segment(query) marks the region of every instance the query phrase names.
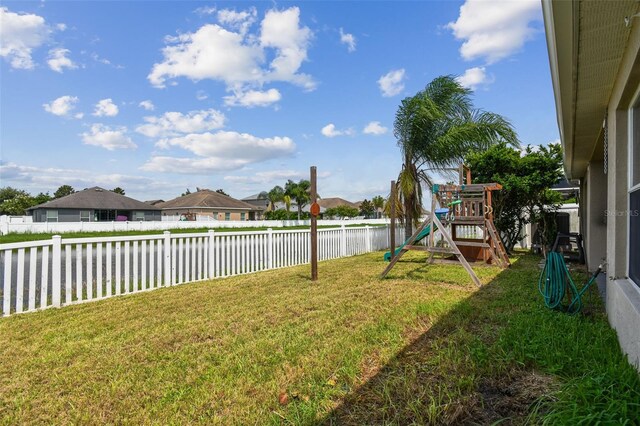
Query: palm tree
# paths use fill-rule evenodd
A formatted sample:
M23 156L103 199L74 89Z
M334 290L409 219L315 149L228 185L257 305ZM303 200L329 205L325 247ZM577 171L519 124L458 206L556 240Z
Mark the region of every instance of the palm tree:
M291 197L288 195L284 195L282 201L284 202L285 206L287 212L290 212L291 206Z
M517 135L509 121L498 114L474 109L471 99L472 91L460 85L453 76L442 76L435 79L413 97L405 98L397 111L394 126L394 133L401 149L404 161L397 183L398 204L404 216L406 237L409 237L422 212L422 182L431 187L432 181L428 171L443 173L460 164L469 152L485 150L496 143L503 142L513 146L519 146Z
M270 204L269 206L269 210L271 211L275 210L275 204L278 202L283 201L284 193L284 189L277 185L275 187L270 190L267 194L266 198L268 199Z
M285 185L285 195L287 195L296 202L298 211L298 220L302 219L301 218L302 208L309 203L311 199L310 190L310 181L302 179L297 183L289 179Z
M372 198L372 203L375 209L375 217L378 218L379 216L379 209L383 209L385 202L384 198L382 196L378 195Z

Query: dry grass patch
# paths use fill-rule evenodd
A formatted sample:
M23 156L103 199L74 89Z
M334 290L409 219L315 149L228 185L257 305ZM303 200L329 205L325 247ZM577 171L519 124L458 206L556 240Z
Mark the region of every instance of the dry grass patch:
M409 253L384 281L377 276L385 268L379 253L320 263L320 281L311 283L307 267L297 267L181 286L60 309L0 319L0 424L56 423L175 424L370 424L451 423L512 417L518 421L555 412L537 393L519 394L514 388L531 385L531 373L582 390L575 378L602 373L608 381L618 381L606 410L634 414L631 402L640 387L625 368L614 336L600 313L585 319L561 316L563 324L550 321L559 314L547 311L536 295L537 259L525 256L504 273L495 268L477 268L485 286L478 291L461 267L424 265L424 255ZM581 347L579 353L595 353L604 366L588 372L587 366L598 365L591 355L572 368L558 366L564 356L576 358L575 342L598 347ZM545 341L548 333L573 337L572 345ZM500 394L521 402L516 410L504 412L505 399L495 399ZM581 396L562 388L565 407ZM555 352L549 359L543 351L551 344Z

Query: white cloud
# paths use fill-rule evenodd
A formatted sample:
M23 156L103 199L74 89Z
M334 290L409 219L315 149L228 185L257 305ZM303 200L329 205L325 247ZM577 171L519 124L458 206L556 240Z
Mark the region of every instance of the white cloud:
M162 148L178 147L193 153L198 156L192 158L165 156L154 156L140 168L146 171L198 174L235 170L239 169L249 164L265 161L272 159L291 155L295 149L295 143L288 137L261 138L245 133L219 131L215 133L190 134L180 137L162 140L155 145Z
M189 174L207 174L225 171L238 170L248 163L239 159L205 158L193 158L162 156L154 156L139 169L150 172Z
M201 16L206 15L211 15L215 13L217 9L213 6L204 6L198 8L194 10L195 13L201 15Z
M250 108L258 106L263 107L268 106L280 100L281 96L280 92L276 89L273 88L266 91L250 90L245 92L241 91L237 91L232 95L224 97L225 105L230 106L241 106Z
M349 52L354 52L356 49L356 39L353 35L353 34L343 32L343 28L339 28L340 36L340 42L343 44L347 45L347 47Z
M111 127L100 124L92 124L89 132L85 132L81 134L82 138L84 144L102 147L108 150L136 148L136 144L127 135L127 127Z
M231 32L215 24L208 24L203 26L194 33L182 34L176 37L167 37L168 46L162 49L164 61L154 65L148 78L152 85L159 87L165 87L166 80L179 77L186 77L196 81L206 79L221 80L230 85L248 82L259 82L263 75L259 67L265 56L259 46L243 44L242 34Z
M456 79L461 85L470 89L475 90L480 86L486 86L494 81L493 77L487 75L485 67L476 67L467 69L463 75L456 78Z
M71 113L74 109L79 100L77 97L66 95L67 96L62 96L54 100L47 104L43 104L44 110L54 115L64 117L69 117ZM77 118L82 118L83 114L80 113L75 116Z
M329 123L329 124L325 126L321 129L321 133L326 137L332 138L335 137L344 135L348 136L352 136L355 133L353 129L338 130L333 123Z
M0 56L6 59L10 62L11 67L18 69L32 69L35 65L32 58L32 51L45 43L48 39L52 31L45 21L43 17L33 14L20 14L11 12L5 7L0 7Z
M77 189L99 186L105 188L113 188L119 186L125 188L128 196L140 199L147 199L152 198L150 191L156 194L160 192L167 193L184 189L184 183L168 182L153 178L141 176L126 175L115 173L100 173L95 170L56 168L44 168L21 165L14 163L0 163L0 180L33 192L52 192L62 183L68 184ZM136 197L136 193L141 194Z
M238 12L234 10L226 9L219 10L217 14L218 21L222 24L233 30L238 30L240 34L245 35L253 24L257 21L257 11L255 7L252 7L247 10Z
M113 102L111 98L109 98L100 100L95 106L95 109L93 115L98 117L103 116L113 117L117 115L119 111L118 107Z
M388 129L388 128L381 125L379 121L371 121L371 122L367 124L363 130L363 133L368 134L377 135L381 135L387 133Z
M201 16L206 15L211 15L215 13L217 9L213 6L205 6L197 8L193 11Z
M270 64L270 70L265 77L269 81L288 81L301 86L308 90L313 90L316 84L309 75L297 73L303 61L307 60L307 50L313 34L308 27L300 27L300 11L298 7L292 7L284 11L271 10L267 12L261 24L260 42L262 47L270 47L276 49L276 56Z
M49 58L47 62L51 70L61 73L63 72L64 68L73 69L79 68L70 58L66 57L71 52L67 49L61 48L55 48L50 50L49 51Z
M240 133L232 131L219 131L215 133L208 132L197 134L190 134L168 139L164 139L157 143L157 147L164 148L176 146L202 157L216 157L228 159L243 159L249 162L257 162L292 154L295 148L293 140L288 137L261 138L245 133Z
M125 67L121 65L112 63L109 59L101 57L97 53L93 52L90 55L91 59L95 61L104 65L108 65L116 69L124 69Z
M531 38L537 30L530 25L533 21L541 20L541 6L539 0L499 1L486 0L467 0L460 8L460 13L457 20L447 24L447 28L451 29L457 40L465 40L460 49L460 53L464 60L483 58L490 64L509 56L521 49L525 42Z
M186 133L194 133L218 129L224 126L226 118L221 112L213 109L208 110L192 111L185 114L178 112L167 112L160 116L152 116L144 117L145 124L141 125L136 128L136 132L152 138L177 136Z
M295 181L302 179L308 179L309 175L310 174L297 171L289 170L272 170L274 171L259 172L253 173L249 176L244 175L240 176L225 176L223 180L227 181L237 183L267 184L271 183L282 182L290 179Z
M153 111L155 108L155 106L151 100L144 100L139 103L139 106L144 109L148 111Z
M382 93L383 97L391 97L400 94L404 90L405 70L403 69L399 69L397 70L393 70L388 73L384 75L378 80L378 84Z
M268 10L261 23L259 32L249 33L249 29L257 13L252 9L242 12L225 10L218 13L219 24L205 24L195 32L166 37L166 45L162 50L163 58L161 62L154 64L147 78L154 87L165 87L168 80L183 77L196 81L207 79L223 81L230 91L254 89L260 88L264 83L278 81L291 83L302 87L307 90L315 89L316 84L310 76L299 72L301 65L307 58L307 52L312 36L311 29L300 25L300 11L296 6L282 11ZM266 63L268 56L273 58L270 63Z
M202 101L202 100L206 100L208 97L208 95L202 90L198 90L196 94L196 99Z
M97 53L93 52L90 56L94 61L101 63L105 65L111 65L111 61L105 58L100 57Z

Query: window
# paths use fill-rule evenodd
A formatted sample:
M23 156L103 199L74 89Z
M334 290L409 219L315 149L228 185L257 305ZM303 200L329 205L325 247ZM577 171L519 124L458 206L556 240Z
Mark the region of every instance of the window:
M228 212L226 213L225 214L225 221L229 221L230 219L230 213Z
M56 210L46 210L46 222L58 222L58 211Z
M145 221L145 212L141 211L135 211L134 214L134 221Z
M90 211L86 210L82 211L80 211L80 221L83 222L88 222L91 220L90 217Z
M246 215L245 213L241 213L241 221L245 221L245 215Z
M632 135L629 146L630 170L630 186L632 189L640 189L640 98L638 98L632 112Z
M640 286L640 189L630 192L629 235L629 276L636 284Z

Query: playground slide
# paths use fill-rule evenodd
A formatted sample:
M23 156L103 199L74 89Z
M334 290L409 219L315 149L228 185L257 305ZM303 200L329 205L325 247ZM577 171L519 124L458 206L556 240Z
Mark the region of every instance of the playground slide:
M430 225L427 225L418 235L414 243L418 243L419 242L431 233ZM397 256L407 243L408 241L407 239L404 243L395 250L395 256L396 254ZM384 260L388 262L391 260L391 252L386 252L384 256ZM434 230L438 230L436 226L434 226Z

